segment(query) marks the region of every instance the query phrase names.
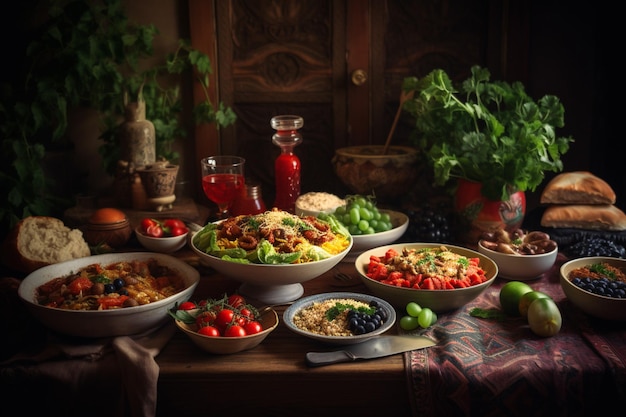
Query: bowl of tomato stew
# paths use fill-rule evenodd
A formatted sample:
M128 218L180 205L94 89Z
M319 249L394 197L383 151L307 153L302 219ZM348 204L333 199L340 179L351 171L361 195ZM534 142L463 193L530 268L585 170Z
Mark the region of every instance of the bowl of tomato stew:
M18 288L18 294L35 318L50 329L59 333L76 337L95 338L138 334L156 328L168 322L168 310L177 303L187 300L195 289L200 279L199 272L188 264L169 255L149 252L133 252L129 253L113 253L80 258L43 267L26 276Z
M438 313L458 309L473 300L481 294L495 281L498 271L496 263L486 256L476 251L462 247L435 243L403 243L378 247L364 252L355 260L355 266L362 281L373 294L391 303L394 307L404 309L407 303L413 301Z

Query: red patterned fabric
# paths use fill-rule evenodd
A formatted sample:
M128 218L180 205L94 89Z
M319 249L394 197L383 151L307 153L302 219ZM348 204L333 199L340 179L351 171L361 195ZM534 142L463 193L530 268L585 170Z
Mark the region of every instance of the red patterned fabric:
M523 318L512 318L502 321L472 317L468 312L475 307L484 309L499 308L498 291L507 281L499 279L481 296L465 307L456 311L439 315L437 324L423 333L439 343L433 347L405 353L407 375L414 414L421 417L436 416L572 416L599 415L615 408L623 410L626 403L626 323L597 320L584 314L569 302L563 293L559 283L559 268L566 259L560 255L553 269L538 280L528 282L532 288L549 294L556 301L563 317L563 326L557 336L545 338L534 335Z

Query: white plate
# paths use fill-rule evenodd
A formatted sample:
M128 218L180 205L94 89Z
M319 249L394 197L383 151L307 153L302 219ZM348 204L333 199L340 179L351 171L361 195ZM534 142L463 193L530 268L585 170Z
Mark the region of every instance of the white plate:
M306 337L330 344L344 345L360 343L385 332L393 326L396 320L396 312L392 305L380 298L366 294L346 292L333 292L309 296L298 300L288 307L283 314L283 321L291 331ZM312 333L298 328L293 322L293 318L301 309L309 307L314 303L324 301L330 299L352 299L370 304L373 299L387 312L387 319L379 328L372 332L353 336L328 336Z

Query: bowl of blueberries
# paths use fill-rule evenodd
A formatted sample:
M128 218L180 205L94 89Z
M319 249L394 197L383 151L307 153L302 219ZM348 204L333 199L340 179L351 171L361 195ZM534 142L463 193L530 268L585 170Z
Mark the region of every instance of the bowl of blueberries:
M618 321L626 321L626 259L600 256L573 259L564 263L560 269L560 283L565 294L570 302L585 313L600 319Z

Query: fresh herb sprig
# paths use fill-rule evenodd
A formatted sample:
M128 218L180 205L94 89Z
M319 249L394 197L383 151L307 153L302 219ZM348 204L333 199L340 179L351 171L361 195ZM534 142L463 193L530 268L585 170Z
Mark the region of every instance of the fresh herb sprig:
M326 312L326 317L328 321L332 321L344 311L348 310L352 310L368 314L375 314L376 309L372 307L365 307L361 306L357 308L351 304L345 304L338 302L333 307L329 308Z
M456 89L446 72L438 68L423 78L410 77L404 78L403 91L414 91L414 97L404 103L403 110L415 118L415 127L411 138L417 148L422 150L433 170L435 184L441 186L446 184L450 178L461 178L481 182L483 195L492 200L507 201L512 192L534 190L542 183L546 171L560 172L564 169L560 156L568 151L572 137L557 137L555 130L564 126L564 108L558 98L552 95L546 95L536 102L525 92L524 87L520 82L508 83L500 81L490 81L490 71L475 65L471 70L471 76Z

